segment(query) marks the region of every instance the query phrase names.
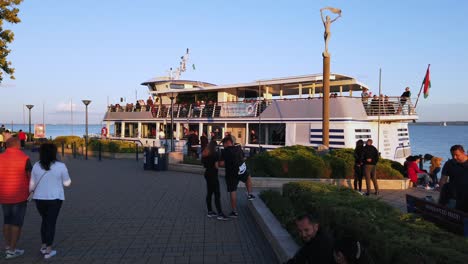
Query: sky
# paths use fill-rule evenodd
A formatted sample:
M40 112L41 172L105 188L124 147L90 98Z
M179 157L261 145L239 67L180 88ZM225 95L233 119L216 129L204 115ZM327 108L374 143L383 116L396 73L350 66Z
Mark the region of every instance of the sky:
M35 105L31 112L33 123L71 123L70 107L74 109L74 123L84 123L84 106L81 99L93 100L89 107L90 123L100 124L108 103L116 103L121 96L131 100L148 98L148 89L140 83L154 77L166 75L169 68L178 66L179 59L188 47L191 51L189 65L196 64L196 71L189 67L181 79L193 79L218 84L242 83L262 79L318 73L322 72L323 26L320 16L320 8L330 6L342 9L342 17L332 24L329 51L331 55L331 71L352 76L369 86L374 93L378 92L379 69L382 68L382 92L391 96L399 96L406 86L410 86L415 97L420 87L428 64L431 64L431 87L429 98L420 100L417 110L421 121L468 120L468 115L464 114L468 108L468 52L466 45L468 38L468 23L465 17L468 1L309 1L274 1L256 0L220 1L92 0L69 1L42 0L38 1L25 1L19 6L22 23L3 26L14 31L15 37L9 58L16 69L15 80L5 78L0 87L0 123L27 123L28 113L25 104Z

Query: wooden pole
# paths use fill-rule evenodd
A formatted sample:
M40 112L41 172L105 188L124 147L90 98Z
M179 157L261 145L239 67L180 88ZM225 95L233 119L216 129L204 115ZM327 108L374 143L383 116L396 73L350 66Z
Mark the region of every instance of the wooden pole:
M323 104L323 113L322 120L323 118L322 127L322 139L323 137L322 143L327 147L329 147L329 117L330 119L329 111L329 107L330 85L330 54L325 55L324 53L323 58L323 98L322 96Z

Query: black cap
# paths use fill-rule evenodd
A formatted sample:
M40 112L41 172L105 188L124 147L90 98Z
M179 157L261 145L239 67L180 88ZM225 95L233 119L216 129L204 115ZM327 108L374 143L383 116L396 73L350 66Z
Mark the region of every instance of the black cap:
M433 157L433 155L429 154L425 154L424 156L424 160L431 160Z

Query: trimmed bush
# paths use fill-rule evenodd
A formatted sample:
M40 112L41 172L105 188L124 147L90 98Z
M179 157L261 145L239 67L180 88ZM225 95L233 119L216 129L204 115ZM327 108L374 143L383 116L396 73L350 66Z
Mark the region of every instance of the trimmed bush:
M84 139L78 136L57 136L53 141L53 143L57 145L59 147L61 147L62 143L64 144L67 149L69 144L70 145L71 145L76 142L77 146L84 145Z
M299 237L295 233L294 216L309 212L318 212L321 226L333 231L335 235L350 234L354 236L366 246L375 263L467 263L468 257L468 241L462 237L444 231L433 224L422 219L412 214L403 214L394 208L383 202L376 199L369 199L347 188L317 183L293 183L285 184L283 188L283 195L270 191L261 193L261 197L274 214L278 215L278 219L299 242Z
M339 149L331 150L327 155L318 155L314 148L304 146L297 145L293 146L283 147L255 155L246 161L251 173L255 177L270 177L293 178L321 178L350 179L354 178L354 149ZM381 159L377 166L377 177L380 179L403 179L403 166L397 162L385 159Z

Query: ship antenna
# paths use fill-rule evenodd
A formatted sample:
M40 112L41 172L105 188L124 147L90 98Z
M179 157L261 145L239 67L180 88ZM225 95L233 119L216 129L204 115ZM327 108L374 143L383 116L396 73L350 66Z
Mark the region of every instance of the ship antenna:
M180 60L179 67L174 71L173 72L171 67L170 75L171 73L170 79L177 80L179 79L182 73L186 71L186 65L189 58L189 50L187 47L186 53L182 56L180 57L181 61Z

